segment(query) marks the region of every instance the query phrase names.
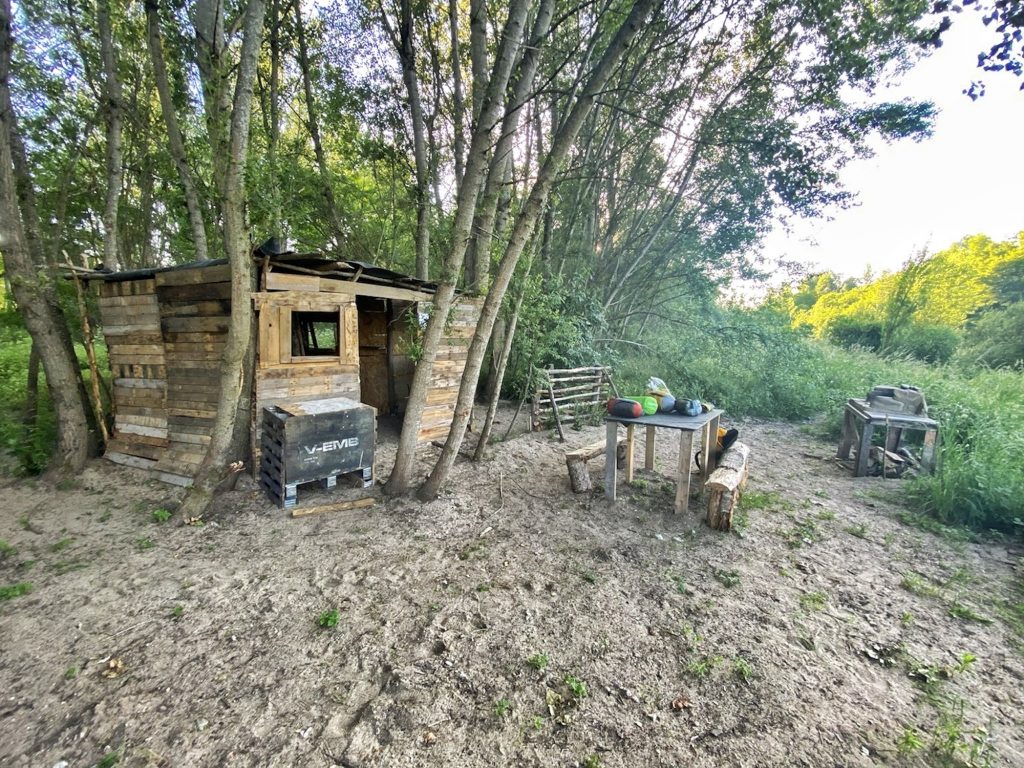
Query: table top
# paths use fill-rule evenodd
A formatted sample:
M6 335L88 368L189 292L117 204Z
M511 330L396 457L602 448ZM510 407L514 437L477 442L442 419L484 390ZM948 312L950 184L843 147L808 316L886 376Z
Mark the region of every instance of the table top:
M630 418L606 415L605 421L626 424L661 427L691 431L699 429L715 418L720 416L724 412L718 408L693 417L673 412L669 413L660 412L635 418Z
M897 411L890 411L871 407L865 399L852 398L848 400L847 407L874 423L883 423L887 421L893 426L915 426L928 429L938 428L938 422L926 416Z

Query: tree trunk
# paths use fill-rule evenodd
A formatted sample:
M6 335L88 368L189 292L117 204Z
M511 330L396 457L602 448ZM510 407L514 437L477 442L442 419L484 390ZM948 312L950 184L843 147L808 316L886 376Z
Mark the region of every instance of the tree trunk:
M510 240L482 309L480 318L470 346L465 370L462 377L453 420L445 446L430 475L418 493L421 499L434 499L445 482L461 446L472 407L480 371L492 329L513 272L543 210L549 190L562 163L597 97L639 30L657 0L637 0L626 19L618 30L563 123L559 127L552 141L550 150L528 199L517 218Z
M215 488L233 458L232 449L245 442L242 438L249 416L249 403L253 355L253 263L244 210L245 192L245 174L254 84L267 0L250 0L245 12L243 39L239 57L227 141L229 152L224 164L225 175L218 186L222 194L224 246L231 268L231 318L223 355L217 413L211 434L211 440L192 487L182 506L182 514L187 518L201 515L207 510ZM200 15L215 24L223 24L219 3L214 12ZM197 35L211 40L211 28L197 28ZM225 124L225 117L207 122L216 125Z
M433 299L433 309L424 334L422 358L415 369L393 470L384 491L392 496L408 491L417 442L417 434L433 369L433 361L439 347L470 237L472 222L479 194L487 169L487 161L491 132L498 119L505 91L522 37L528 5L527 0L511 0L507 22L500 39L494 66L486 90L479 119L475 122L464 174L463 182L460 186L453 226L451 249L446 257L441 276L442 280ZM474 89L481 90L484 83L474 83Z
M419 89L419 83L416 68L416 54L411 0L400 0L401 5L399 29L399 53L401 61L403 78L409 98L412 123L416 184L417 219L415 237L415 251L416 277L427 281L429 272L430 218L430 178L427 154L425 124Z
M317 106L314 95L310 70L310 63L300 0L295 0L296 28L300 66L307 112L307 125L313 146L327 212L328 222L333 234L335 248L342 249L345 239L344 227L335 196L320 132Z
M104 266L117 272L121 267L119 255L117 221L123 175L122 142L123 120L123 103L121 86L117 71L109 0L97 0L96 12L104 74L104 90L106 117L106 149L105 153L107 185L103 215L104 241Z
M526 294L526 281L529 276L529 270L523 277L523 286L512 309L499 355L488 384L488 405L485 418L473 456L473 461L479 461L484 458L486 447L490 439L493 423L500 397L504 377L509 359L522 304Z
M188 159L171 92L160 33L158 9L158 0L146 0L145 7L147 22L147 39L162 115L167 131L169 150L178 173L186 204L196 260L208 260L209 254L203 212L195 180Z
M453 104L454 144L453 149L455 168L455 181L456 195L463 176L465 147L464 126L464 104L461 63L461 52L458 22L458 0L449 0L448 4L453 78Z
M11 99L10 86L11 53L13 47L10 0L0 0L0 218L4 223L3 256L12 291L44 370L57 421L57 443L49 465L50 470L59 473L81 470L87 460L90 445L85 391L67 326L60 311L53 281L39 272L45 262L38 230L27 235L18 189L31 189L31 177L15 178L15 154L23 148ZM39 224L29 216L28 227L33 228ZM18 164L27 167L22 156Z
M467 285L467 292L478 294L485 291L489 274L491 245L499 199L510 170L512 146L522 111L532 91L539 62L540 43L548 36L554 8L553 0L541 0L528 46L523 56L518 75L502 124L498 141L491 158L487 179L474 222L475 241L473 247L474 262Z
M271 235L280 238L283 244L286 238L283 216L279 161L280 127L280 77L281 55L279 0L270 0L269 45L270 49L269 106L268 112L269 122L267 157L270 179L269 190L271 197Z

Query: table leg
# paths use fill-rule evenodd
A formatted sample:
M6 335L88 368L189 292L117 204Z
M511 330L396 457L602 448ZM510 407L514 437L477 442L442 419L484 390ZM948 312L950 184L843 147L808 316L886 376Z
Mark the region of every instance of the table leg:
M645 461L644 468L649 471L653 471L655 467L655 455L656 449L655 445L656 427L647 425L645 439Z
M855 472L855 477L860 477L866 475L868 464L868 455L870 451L874 425L868 420L862 421L862 430L858 449Z
M848 406L844 411L844 417L837 454L837 458L843 460L849 459L855 436L854 418Z
M605 469L605 495L607 499L614 502L616 498L617 464L617 438L618 434L617 430L618 426L617 422L609 421L606 425L606 446Z
M704 464L701 479L701 492L703 493L706 484L711 474L716 468L716 458L719 423L720 419L716 416L704 427L702 448L704 460Z
M632 483L634 478L634 450L635 442L634 433L635 425L629 423L626 428L626 457L625 470L627 483Z
M688 430L680 430L680 439L677 487L674 508L675 513L679 514L688 510L689 498L690 474L691 459L693 444L693 432Z
M936 451L938 434L937 430L926 430L924 435L922 455L922 466L930 473L935 473L936 465L935 455Z

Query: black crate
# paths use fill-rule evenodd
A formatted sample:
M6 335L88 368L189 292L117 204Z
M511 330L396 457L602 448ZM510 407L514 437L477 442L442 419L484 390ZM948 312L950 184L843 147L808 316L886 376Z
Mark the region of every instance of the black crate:
M285 508L295 507L298 484L323 480L328 488L335 486L338 475L360 472L364 488L372 485L376 430L375 409L347 398L330 398L299 403L268 406L263 409L260 476L263 487Z

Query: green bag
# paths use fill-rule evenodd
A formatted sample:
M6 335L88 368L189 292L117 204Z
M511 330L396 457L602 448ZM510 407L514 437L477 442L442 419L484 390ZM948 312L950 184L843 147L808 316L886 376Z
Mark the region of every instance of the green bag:
M640 403L644 413L644 415L652 415L658 411L658 402L654 397L646 396L630 396L628 399L634 400Z

